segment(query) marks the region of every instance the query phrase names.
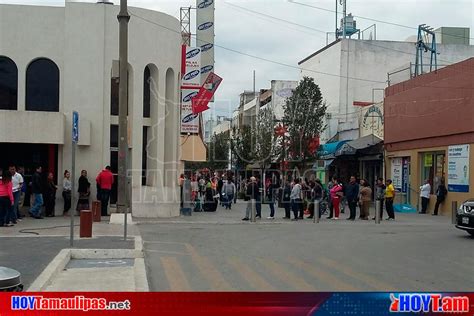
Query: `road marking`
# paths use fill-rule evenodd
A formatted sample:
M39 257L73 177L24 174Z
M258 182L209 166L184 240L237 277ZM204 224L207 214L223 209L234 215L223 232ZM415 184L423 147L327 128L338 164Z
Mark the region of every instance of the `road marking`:
M238 258L229 258L228 262L234 269L238 271L245 280L252 286L254 290L261 291L277 291L277 289L270 284L263 278L246 264L241 262Z
M152 250L146 249L143 251L150 253L166 254L177 255L184 255L186 256L190 254L183 252L168 251L162 250Z
M179 264L178 260L174 257L161 257L160 259L163 266L166 277L171 291L190 291L192 290Z
M322 264L328 267L328 268L332 268L348 276L358 280L380 291L394 291L395 289L394 287L384 282L378 280L368 275L358 272L331 259L324 257L319 257L317 260Z
M192 245L186 243L186 247L191 256L193 263L197 266L201 273L209 282L211 286L211 291L232 291L234 290L230 284L226 281L222 275L212 264L206 257L199 254Z
M279 264L269 259L265 258L265 259L259 257L258 261L271 271L273 275L285 283L289 285L298 291L316 291L316 289L305 281L304 279L292 273L283 267Z
M314 264L310 264L306 262L290 257L288 260L292 264L308 273L315 278L323 282L327 285L332 286L331 290L338 291L359 291L361 290L347 283L340 280L324 270L318 267Z

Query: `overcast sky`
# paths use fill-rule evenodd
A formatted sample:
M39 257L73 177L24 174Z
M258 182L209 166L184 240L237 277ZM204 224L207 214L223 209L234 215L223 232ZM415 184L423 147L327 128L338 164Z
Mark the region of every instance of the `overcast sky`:
M297 62L326 45L326 32L335 31L335 13L329 12L292 3L287 0L216 0L216 45L281 63L297 67ZM442 26L458 26L474 28L474 7L471 0L348 0L347 10L355 15L409 26L403 27L357 18L357 28L363 29L375 23L377 24L377 39L394 40L403 40L412 35L416 35L416 30L409 27L415 28L420 24L424 23L435 28ZM217 94L214 115L228 115L238 106L238 95L244 90L252 90L252 72L256 69L257 89L270 87L270 81L274 79L291 80L299 80L299 70L251 57L216 47L216 73L225 78ZM179 18L179 7L195 5L196 0L130 0L128 5L162 11ZM48 5L64 5L64 0L0 0L0 3ZM331 10L335 9L335 0L295 0L293 1ZM290 21L300 26L283 22L271 17ZM250 12L236 6L242 7L257 13ZM113 0L114 4L119 4L119 0ZM83 2L97 2L85 0Z

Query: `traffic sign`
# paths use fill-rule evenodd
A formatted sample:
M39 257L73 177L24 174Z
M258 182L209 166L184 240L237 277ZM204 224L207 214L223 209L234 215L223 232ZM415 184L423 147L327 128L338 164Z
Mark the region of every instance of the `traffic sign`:
M75 111L73 112L72 129L72 141L77 144L79 140L79 113Z

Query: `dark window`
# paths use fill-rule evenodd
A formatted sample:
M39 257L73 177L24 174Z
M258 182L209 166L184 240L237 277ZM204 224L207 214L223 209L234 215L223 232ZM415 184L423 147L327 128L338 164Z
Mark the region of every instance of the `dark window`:
M148 154L147 150L148 140L148 127L144 126L143 129L143 134L142 153L142 185L146 186L147 182L147 164Z
M145 67L144 76L143 98L143 117L148 118L152 117L151 116L151 72L149 66Z
M110 147L113 148L118 148L119 146L119 132L118 125L111 125L110 128Z
M55 63L51 60L42 58L34 61L28 66L26 76L26 111L36 111L59 112L59 69Z
M16 64L8 57L0 57L0 110L17 110L17 101L18 79L18 72Z
M111 115L119 116L119 82L118 78L111 78Z

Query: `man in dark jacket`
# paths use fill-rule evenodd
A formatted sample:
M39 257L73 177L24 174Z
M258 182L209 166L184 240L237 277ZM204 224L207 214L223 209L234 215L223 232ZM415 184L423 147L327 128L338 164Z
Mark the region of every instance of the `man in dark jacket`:
M32 217L38 219L42 219L41 212L43 204L43 193L42 195L43 190L42 179L41 175L42 171L42 167L38 166L32 178L32 192L34 195L34 203L32 207L29 212Z
M290 184L288 180L285 180L285 183L282 192L282 203L284 207L285 211L285 215L284 219L290 219L291 213L291 197L290 199L292 189Z
M355 176L351 176L349 184L347 185L346 192L345 192L350 211L350 216L347 220L355 220L356 214L356 210L358 202L359 192L359 186L356 180Z
M255 203L255 205L260 197L260 195L259 188L255 177L251 177L246 190L246 194L248 201L247 207L246 210L246 214L244 218L241 220L246 221L250 220L250 215L252 208L252 204Z

